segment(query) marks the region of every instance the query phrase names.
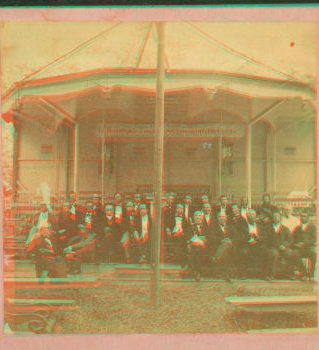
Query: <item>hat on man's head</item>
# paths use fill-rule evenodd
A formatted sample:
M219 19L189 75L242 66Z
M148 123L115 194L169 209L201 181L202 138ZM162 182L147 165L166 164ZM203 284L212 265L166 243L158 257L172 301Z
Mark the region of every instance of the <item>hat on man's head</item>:
M133 206L133 202L132 201L128 201L126 204L127 207L132 206Z
M204 208L207 207L211 208L211 204L207 203L206 202L203 206Z
M139 193L135 193L134 198L141 198L141 194Z
M202 215L204 214L200 211L198 210L194 212L194 217L198 215L204 216Z
M100 199L100 195L96 193L93 194L93 199Z
M115 195L115 199L121 199L121 195L122 194L118 193Z
M184 209L184 206L181 204L177 204L176 209L179 208Z
M192 201L192 197L190 195L186 195L185 200L187 199Z
M208 196L206 195L202 195L201 198L204 199L208 199Z
M140 207L140 209L147 209L146 205L145 204L141 204Z
M105 211L111 211L109 210L114 211L114 209L112 205L108 204L107 204L105 208Z

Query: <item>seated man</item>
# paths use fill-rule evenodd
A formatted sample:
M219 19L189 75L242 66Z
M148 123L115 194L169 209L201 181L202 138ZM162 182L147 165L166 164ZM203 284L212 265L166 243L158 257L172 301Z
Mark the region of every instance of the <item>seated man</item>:
M194 224L192 221L189 227L187 244L188 246L188 262L194 272L196 281L200 281L201 277L201 259L203 252L207 250L207 241L209 241L209 232L207 231L207 227L203 226L203 219L204 221L203 215L201 211L196 211L194 214Z
M26 243L26 247L28 247L33 235L38 232L43 226L43 228L47 228L52 231L56 232L57 228L56 220L54 216L49 213L47 205L43 202L40 207L40 213L32 218L30 221L31 225L27 227L31 227Z
M311 282L313 280L316 264L316 226L312 223L310 223L309 219L309 215L306 211L301 214L301 224L295 230L293 236L294 243L293 248L294 252L301 258L310 258L309 278Z
M148 263L150 258L151 242L152 222L147 212L146 205L141 203L140 208L140 220L137 222L133 236L134 238L132 243L137 251L138 257L138 263L143 264Z
M115 221L119 224L121 225L122 223L123 215L125 215L124 211L124 207L123 206L121 194L117 193L115 196L114 213Z
M241 197L240 214L247 222L247 220L248 212L250 208L249 207L248 199L247 197L243 197L242 199Z
M297 226L298 227L300 224L300 218L298 218L292 215L292 207L290 206L286 206L284 209L284 214L282 220L282 224L290 229L291 233L293 233Z
M236 236L236 231L232 225L227 225L227 217L223 212L219 212L217 216L217 223L214 228L212 234L212 239L211 243L213 256L212 261L213 264L221 264L224 279L228 282L232 282L231 281L228 270L229 260L230 256L230 252L233 246L233 241Z
M293 270L293 266L296 266L300 269L301 273L300 279L306 279L306 270L300 258L297 254L294 254L291 248L292 242L292 236L290 230L281 223L281 214L277 211L273 211L273 217L272 224L269 224L266 228L266 243L268 250L268 261L269 265L268 274L266 277L266 280L274 280L278 257L284 258L287 262L289 271L292 277Z
M261 224L256 222L256 218L257 218L255 210L251 209L248 212L247 221L247 235L246 232L242 237L243 239L241 243L240 258L242 262L242 278L246 279L248 268L250 266L252 258L256 260L258 259L258 264L261 269L261 277L264 278L266 277L266 267L268 255L268 251L265 242L265 237L263 228ZM246 222L245 218L244 221Z
M174 217L171 221L167 223L168 225L167 230L168 242L173 243L174 245L174 249L171 257L175 260L177 259L181 265L182 270L187 263L187 248L186 241L187 223L184 218L184 207L181 203L176 206L176 212Z
M103 227L102 233L100 232L97 233L97 255L96 260L97 264L103 261L107 258L113 262L116 249L119 245L121 238L121 228L120 224L115 221L114 212L113 206L111 204L107 204L105 210L105 216L102 223L102 229Z
M65 272L61 269L57 269L57 263L61 262L62 258L57 256L57 249L55 241L53 238L52 231L46 227L41 227L38 232L33 235L27 249L27 253L35 255L36 273L37 278L42 278L43 271L48 271L48 277L56 278L59 277L64 277Z
M68 247L65 248L63 252L67 261L71 267L69 271L73 274L77 274L81 272L81 266L83 259L91 253L95 252L96 234L91 232L92 231L85 226L81 224L78 227L79 231L79 235L71 239L69 243Z

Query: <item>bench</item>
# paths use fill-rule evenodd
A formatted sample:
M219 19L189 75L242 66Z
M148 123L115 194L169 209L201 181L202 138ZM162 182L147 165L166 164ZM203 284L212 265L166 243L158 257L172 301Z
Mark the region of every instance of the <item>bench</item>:
M27 324L29 331L37 334L44 333L48 334L50 333L54 333L58 325L62 318L68 310L72 310L79 309L79 306L76 306L76 300L39 299L19 299L5 298L5 308L4 313L5 321L9 326L11 330L18 332L19 325Z
M257 296L251 297L226 297L225 301L229 304L240 307L246 311L251 312L257 311L258 312L316 312L317 308L317 296L277 296L273 297Z
M250 330L246 332L248 333L267 333L286 334L315 334L318 332L318 328L287 328L283 329L262 329Z

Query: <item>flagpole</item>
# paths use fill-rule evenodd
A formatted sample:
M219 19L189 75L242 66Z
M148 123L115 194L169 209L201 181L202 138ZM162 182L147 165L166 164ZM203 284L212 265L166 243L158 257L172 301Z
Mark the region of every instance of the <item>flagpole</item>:
M161 305L161 268L160 264L161 248L162 218L163 179L164 129L164 77L165 73L164 60L164 23L160 21L157 25L158 37L157 57L156 84L156 93L155 138L155 212L154 253L155 295L155 306L158 307Z

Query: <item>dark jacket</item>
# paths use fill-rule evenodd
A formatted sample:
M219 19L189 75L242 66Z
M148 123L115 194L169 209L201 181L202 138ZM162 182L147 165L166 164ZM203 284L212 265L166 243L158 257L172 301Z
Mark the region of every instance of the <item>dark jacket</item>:
M235 231L236 231L235 235L233 239L233 242L235 246L242 246L246 245L250 237L248 230L248 224L246 220L241 216L239 215L239 216L230 218L229 221L229 225L232 225Z
M269 224L265 227L266 233L266 243L267 247L272 248L280 248L281 246L290 247L292 243L292 235L290 231L286 226L282 225L281 224L280 229L278 233L276 233L275 228L274 230L273 224Z
M310 223L305 231L302 230L302 226L301 225L295 228L293 236L294 242L294 243L298 243L300 242L305 243L304 247L311 247L316 246L316 227L314 224Z

